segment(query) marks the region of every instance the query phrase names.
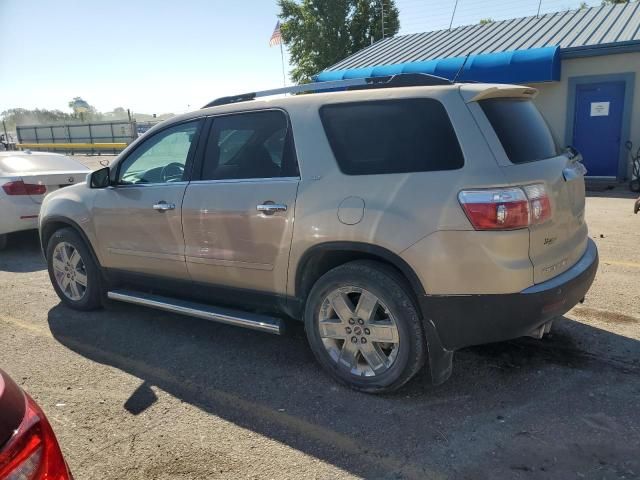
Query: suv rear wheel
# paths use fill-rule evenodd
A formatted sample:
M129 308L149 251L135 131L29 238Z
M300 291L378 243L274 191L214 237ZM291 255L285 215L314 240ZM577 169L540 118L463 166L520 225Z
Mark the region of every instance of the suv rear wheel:
M392 391L399 388L412 378L424 364L426 344L418 312L411 298L406 292L406 282L392 269L381 263L370 261L355 261L335 268L324 275L316 282L309 295L305 311L305 326L310 345L317 359L329 374L339 381L357 390L372 393Z
M49 240L47 248L47 260L50 279L60 299L68 306L77 310L93 310L101 307L101 280L99 270L86 244L77 232L70 228L64 228L55 232Z

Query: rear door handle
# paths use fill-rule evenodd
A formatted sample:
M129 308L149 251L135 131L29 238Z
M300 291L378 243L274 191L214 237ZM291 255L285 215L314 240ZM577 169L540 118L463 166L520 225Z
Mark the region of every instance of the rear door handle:
M287 205L282 204L268 203L257 205L257 210L262 213L266 215L272 215L277 212L287 212Z
M161 201L153 205L153 209L157 211L163 211L174 210L176 207L176 205L172 203L168 203L164 201Z

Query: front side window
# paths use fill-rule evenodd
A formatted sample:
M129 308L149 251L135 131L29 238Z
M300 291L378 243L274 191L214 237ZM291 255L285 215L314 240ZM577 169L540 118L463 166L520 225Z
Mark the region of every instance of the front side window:
M462 152L455 132L443 105L435 99L421 98L413 99L374 101L325 105L320 110L321 119L335 157L342 172L349 175L363 175L454 170L462 167L464 163Z
M553 157L559 154L559 150L547 124L535 105L529 99L505 98L494 98L478 102L497 135L510 161L515 164L529 162Z
M164 130L148 138L131 154L120 165L118 184L150 184L176 182L186 180L185 167L190 152L194 147L200 120L177 125Z
M205 154L202 176L203 180L268 178L298 176L297 165L290 132L286 115L280 111L260 111L222 116L215 118L210 133Z

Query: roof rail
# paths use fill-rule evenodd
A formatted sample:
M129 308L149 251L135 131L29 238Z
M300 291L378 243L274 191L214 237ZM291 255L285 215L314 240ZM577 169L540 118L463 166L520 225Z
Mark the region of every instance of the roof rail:
M237 95L218 98L206 104L204 108L253 100L255 98L285 94L313 93L342 90L355 90L400 87L418 86L451 85L452 81L443 77L421 73L409 73L378 77L372 77L340 80L310 83Z

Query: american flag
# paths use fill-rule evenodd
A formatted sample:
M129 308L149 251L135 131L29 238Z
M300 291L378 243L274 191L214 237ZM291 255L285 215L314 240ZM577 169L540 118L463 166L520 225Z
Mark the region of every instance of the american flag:
M280 22L278 21L275 27L269 42L270 47L283 44L282 43L282 38L280 30Z

